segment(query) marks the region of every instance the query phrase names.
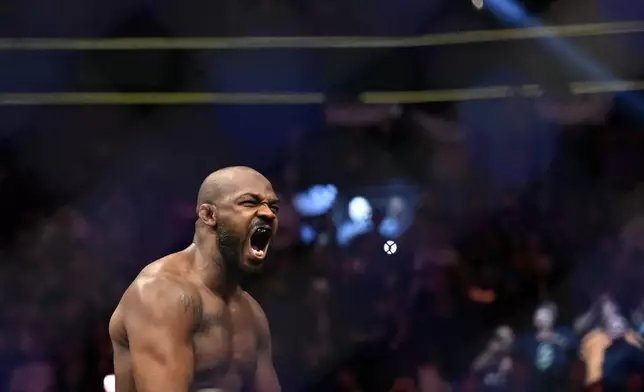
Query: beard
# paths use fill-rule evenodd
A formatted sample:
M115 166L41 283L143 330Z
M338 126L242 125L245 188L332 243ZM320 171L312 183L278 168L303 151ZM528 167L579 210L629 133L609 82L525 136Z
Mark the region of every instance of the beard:
M224 226L220 225L218 229L218 248L226 267L236 267L243 263L242 257L243 239L227 230Z
M218 229L218 248L225 266L227 270L240 270L246 272L258 272L261 268L261 266L253 266L244 261L244 248L246 244L246 239L240 235L235 234L230 231L224 226L220 225Z

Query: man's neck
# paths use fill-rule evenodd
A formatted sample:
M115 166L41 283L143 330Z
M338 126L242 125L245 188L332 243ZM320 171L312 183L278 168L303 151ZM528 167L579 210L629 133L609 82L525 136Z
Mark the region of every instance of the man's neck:
M194 267L195 271L204 284L214 293L221 296L226 299L233 295L239 289L240 272L230 267L224 260L216 245L216 239L206 239L202 238L198 241L196 241L190 246L194 248Z

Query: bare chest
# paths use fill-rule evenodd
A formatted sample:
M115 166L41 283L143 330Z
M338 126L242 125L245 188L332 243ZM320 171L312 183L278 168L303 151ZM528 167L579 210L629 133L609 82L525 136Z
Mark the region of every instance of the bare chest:
M195 353L195 377L193 390L218 388L227 391L239 391L254 374L259 344L256 324L250 308L247 303L235 301L226 304L219 300L205 298L204 303L202 317L193 337L193 341Z

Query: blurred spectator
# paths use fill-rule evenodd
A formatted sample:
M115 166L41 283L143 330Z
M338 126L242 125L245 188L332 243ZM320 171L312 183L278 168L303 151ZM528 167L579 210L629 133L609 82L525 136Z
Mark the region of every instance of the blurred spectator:
M7 330L3 329L0 329L0 391L4 392L8 392L12 378L13 372L17 364L18 358L17 348L15 346L15 341L11 339Z
M511 355L511 353L515 340L514 332L507 326L501 326L496 329L493 337L489 341L486 349L478 356L477 356L472 364L472 371L478 376L480 388L485 391L505 391L511 388L510 378L514 365Z
M527 380L529 384L528 389L532 391L569 391L571 386L571 371L578 348L577 338L574 334L572 329L556 325L558 308L555 303L544 303L536 309L533 320L535 331L520 338L517 350L519 357L528 362L529 376Z
M18 349L19 361L15 367L10 377L9 392L50 392L55 390L55 374L56 370L54 364L50 362L34 337L26 331L21 331L18 337Z
M596 298L601 291L610 289L634 309L633 320L641 328L644 269L642 187L631 187L638 170L628 168L644 155L636 135L625 132L612 136L613 125L598 123L606 114L605 102L599 101L590 107L545 105L540 110L551 120L574 126L587 121L593 128L568 129L549 172L517 189L493 184L474 167L463 124L455 122L452 107L433 113L423 106L334 104L326 109L326 123L314 130L301 129L269 173L283 201L279 230L264 275L248 277L243 286L259 299L271 322L274 360L285 392L308 390L358 392L417 392L545 389L534 378L547 377L553 389L573 390L584 374L562 355L575 348L574 338L550 322L529 327L535 304L546 300L573 305L559 307L563 324ZM110 313L133 277L150 259L189 243L194 225L194 191L189 177L212 169L214 156L228 156L226 145L211 145L208 136L198 150L182 153L170 142L183 136L186 127L203 123L192 119L193 109L186 109L186 116L159 128L164 139L86 134L90 166L69 163L46 170L50 183L79 184L76 194L61 196L41 186L43 182L8 158L0 167L0 193L6 244L0 252L0 294L4 305L0 317L0 383L0 391L100 391L104 377L112 373L111 346L106 328ZM418 188L420 202L413 210L412 225L398 236L385 231L366 232L343 245L336 241L338 203L318 216L301 217L290 201L302 188L315 184L332 184L335 197L350 199L359 184L381 185L391 178L404 178ZM399 219L400 200L384 200L385 211L374 211L374 228L384 218ZM94 178L98 160L118 159L120 170L105 168L105 176ZM474 357L482 339L503 324L478 359ZM393 256L383 253L383 242L394 238L399 249ZM248 5L259 20L272 2ZM555 356L549 366L537 358L541 349ZM120 113L118 123L102 126L110 130L127 121L130 113ZM304 242L300 230L304 222L315 234ZM75 148L75 132L57 141ZM167 19L174 9L165 3L157 12ZM530 341L518 340L519 355L512 350L515 332ZM243 15L244 4L221 12ZM151 127L143 115L132 129ZM642 380L635 375L624 382L634 387ZM183 21L174 28L188 32L190 23ZM136 143L123 150L121 137ZM59 181L52 173L62 172L70 177ZM94 116L87 113L83 118L90 124Z

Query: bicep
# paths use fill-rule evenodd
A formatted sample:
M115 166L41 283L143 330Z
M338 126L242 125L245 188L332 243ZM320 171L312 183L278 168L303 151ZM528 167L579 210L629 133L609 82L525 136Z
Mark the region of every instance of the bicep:
M159 392L166 391L187 392L191 384L194 370L194 354L192 342L185 336L181 336L172 329L165 326L156 326L152 325L139 333L131 335L129 342L132 367L132 374L138 392Z
M132 376L138 392L187 392L192 382L195 364L192 337L194 326L198 319L201 305L198 296L184 292L171 285L164 284L159 287L146 287L147 292L140 293L132 301L132 308L125 320L131 362Z

